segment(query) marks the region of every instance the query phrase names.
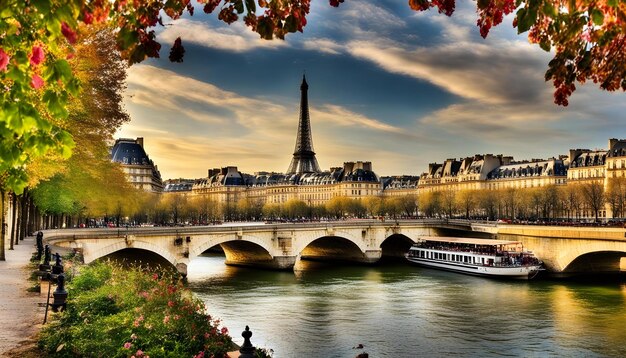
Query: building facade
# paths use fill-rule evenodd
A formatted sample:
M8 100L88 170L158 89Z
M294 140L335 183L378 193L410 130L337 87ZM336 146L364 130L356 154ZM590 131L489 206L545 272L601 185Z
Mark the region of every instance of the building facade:
M117 139L111 150L111 160L120 164L129 181L135 188L154 193L159 193L163 191L163 184L160 173L156 165L149 158L143 147L144 141L142 136L136 139L121 138Z

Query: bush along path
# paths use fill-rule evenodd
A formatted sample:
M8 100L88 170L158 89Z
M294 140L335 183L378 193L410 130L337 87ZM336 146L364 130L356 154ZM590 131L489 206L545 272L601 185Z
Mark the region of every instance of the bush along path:
M220 327L220 321L207 314L205 304L188 291L174 273L150 273L146 268L121 266L106 261L82 267L78 274L69 280L67 287L69 294L67 311L57 314L42 330L38 346L48 355L54 357L133 357L137 358L180 357L227 357L227 352L237 349L226 327ZM265 352L259 350L257 356L263 357Z

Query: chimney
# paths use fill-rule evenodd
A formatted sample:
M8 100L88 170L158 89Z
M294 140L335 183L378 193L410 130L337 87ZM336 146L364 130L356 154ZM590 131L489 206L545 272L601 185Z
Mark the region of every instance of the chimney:
M370 161L366 161L368 162L363 162L362 165L362 169L366 171L372 171L372 165Z
M618 139L614 138L612 138L608 140L608 148L606 149L611 150L614 146L616 143L617 145Z
M344 162L344 173L352 172L354 168L355 163L353 162Z
M143 149L144 145L144 139L143 137L139 137L136 139L136 143L140 145Z

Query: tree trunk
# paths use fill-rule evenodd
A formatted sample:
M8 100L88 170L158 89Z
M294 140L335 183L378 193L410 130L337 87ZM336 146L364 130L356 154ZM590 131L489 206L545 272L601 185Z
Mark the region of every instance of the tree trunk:
M26 188L21 198L21 202L20 213L21 214L20 221L20 240L24 240L24 238L29 234L25 231L27 230L28 212L29 214L28 202L29 198L28 197L28 189Z
M12 201L12 210L11 227L10 246L10 250L14 250L14 243L17 244L16 240L15 242L16 236L16 227L17 205L17 199L15 193L11 193Z
M5 254L5 236L6 232L5 223L5 194L4 190L0 189L0 201L1 199L0 206L0 261L6 261Z

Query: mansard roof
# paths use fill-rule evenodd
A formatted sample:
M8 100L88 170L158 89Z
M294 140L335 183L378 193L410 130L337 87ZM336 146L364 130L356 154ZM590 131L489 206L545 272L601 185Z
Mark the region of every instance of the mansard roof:
M607 154L608 157L621 157L626 156L626 140L619 140L610 148Z
M569 166L573 168L580 167L600 166L604 165L608 151L604 150L598 150L594 151L586 151L582 153L576 157L570 162Z
M547 160L527 162L521 162L500 166L489 173L487 179L500 179L526 177L537 176L567 176L567 168L561 159L552 158Z
M111 157L112 161L128 165L151 165L152 163L149 158L144 149L135 139L118 139L113 147L111 151Z

